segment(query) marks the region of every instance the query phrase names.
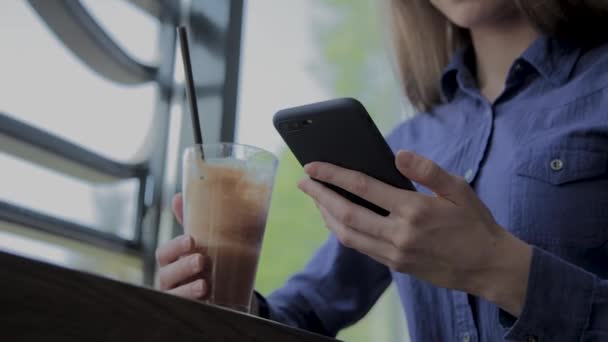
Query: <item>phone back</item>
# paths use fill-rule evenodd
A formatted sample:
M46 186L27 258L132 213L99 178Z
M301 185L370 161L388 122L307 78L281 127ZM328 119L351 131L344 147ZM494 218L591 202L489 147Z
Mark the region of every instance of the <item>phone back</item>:
M302 165L315 161L328 162L349 169L359 171L383 182L402 189L414 190L412 183L396 169L394 162L394 155L382 135L361 103L353 98L341 98L282 110L275 114L273 121L276 128L288 146ZM382 215L388 215L387 211L334 186L326 184L354 202L364 206Z

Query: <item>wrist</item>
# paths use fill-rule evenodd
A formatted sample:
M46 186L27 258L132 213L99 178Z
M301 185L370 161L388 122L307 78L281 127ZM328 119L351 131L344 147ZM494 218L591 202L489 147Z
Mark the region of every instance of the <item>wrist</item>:
M500 234L495 247L492 257L488 259L489 265L487 274L481 282L478 295L495 304L517 318L520 314L525 301L532 257L532 247L502 228L500 228Z

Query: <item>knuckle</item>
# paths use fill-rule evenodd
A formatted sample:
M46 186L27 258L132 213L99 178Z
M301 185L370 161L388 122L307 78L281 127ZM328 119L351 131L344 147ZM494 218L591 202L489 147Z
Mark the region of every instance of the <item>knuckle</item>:
M412 248L414 243L413 239L410 234L407 234L403 233L396 236L395 240L395 244L398 249L400 250L396 251L397 255L394 256L398 256L401 255L401 251L406 250L408 250Z
M345 207L340 216L340 221L347 226L349 226L353 225L355 219L355 215L353 209L351 208Z
M341 240L342 244L346 247L351 248L355 247L353 245L352 237L351 239L349 236L344 236Z
M342 228L337 230L336 233L338 240L346 247L352 247L353 243L352 238L346 231L346 230Z
M354 191L359 194L365 194L368 192L369 186L369 179L365 175L361 173L357 173L354 178L353 187L354 187Z
M402 253L400 253L395 256L394 263L393 261L394 266L393 266L395 270L404 271L408 270L409 259Z
M388 261L388 265L391 269L396 270L400 268L400 264L403 258L403 257L399 251L396 250L389 254Z
M316 163L312 163L309 167L309 170L311 177L321 180L330 180L327 178L332 176L329 172L326 172L326 168L322 166L324 166L325 165L320 165Z
M324 207L320 206L319 207L319 211L321 215L321 216L326 224L327 227L330 228L331 216Z
M411 227L417 227L423 225L429 214L429 210L426 206L419 204L415 204L417 205L412 205L411 210L407 216L406 223Z
M201 271L204 266L204 259L202 255L197 253L192 257L191 264L192 271L193 273L197 273Z
M203 297L204 291L203 282L202 280L198 280L194 282L189 286L189 288L190 296L195 299L197 299Z
M389 230L387 228L380 225L370 225L368 228L368 235L375 237L387 238L385 232Z
M174 247L180 251L180 252L184 253L190 250L194 245L194 241L191 235L182 235L177 239L176 240L176 245L178 246Z
M436 179L439 170L438 168L432 161L428 160L425 160L420 162L419 166L420 170L420 176L424 179L431 180Z
M421 211L413 211L407 216L406 220L406 224L410 227L417 227L421 225L422 219L422 214L419 212Z

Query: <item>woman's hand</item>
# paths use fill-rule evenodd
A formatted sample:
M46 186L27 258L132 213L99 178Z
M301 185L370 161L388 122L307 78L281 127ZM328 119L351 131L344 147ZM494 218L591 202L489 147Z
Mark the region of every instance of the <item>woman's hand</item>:
M395 188L363 174L325 163L315 162L305 166L306 173L312 178L334 184L392 212L386 218L351 202L317 182L307 178L299 183L299 188L313 198L320 210L328 227L346 247L355 249L399 272L407 273L441 287L461 290L494 302L517 317L524 303L532 251L528 245L509 233L497 224L488 210L464 179L449 174L431 161L411 152L401 151L396 156L396 166L403 175L434 192L435 197Z
M205 258L201 253L196 251L194 240L190 235L181 235L161 246L156 251L156 258L159 266L158 275L158 280L159 289L175 295L191 299L203 299L207 294L207 284L203 277L203 272L205 268ZM182 224L183 212L183 203L181 194L178 194L173 197L172 209L179 223Z

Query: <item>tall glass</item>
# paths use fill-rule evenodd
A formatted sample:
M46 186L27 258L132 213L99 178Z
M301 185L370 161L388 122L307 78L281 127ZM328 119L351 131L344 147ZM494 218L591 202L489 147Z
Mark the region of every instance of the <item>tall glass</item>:
M249 313L254 283L278 161L276 157L271 153L252 146L229 143L195 145L184 150L183 160L184 231L195 239L197 248L203 255L208 256L206 278L209 289L209 296L206 302Z

